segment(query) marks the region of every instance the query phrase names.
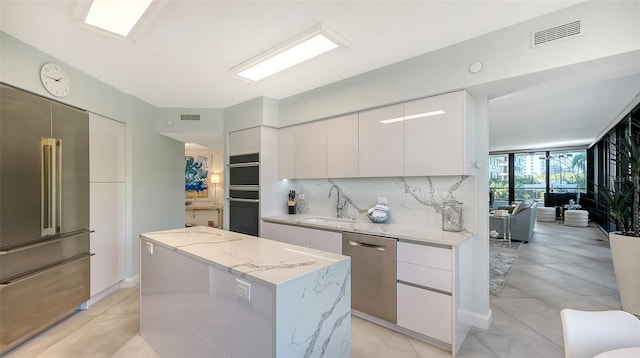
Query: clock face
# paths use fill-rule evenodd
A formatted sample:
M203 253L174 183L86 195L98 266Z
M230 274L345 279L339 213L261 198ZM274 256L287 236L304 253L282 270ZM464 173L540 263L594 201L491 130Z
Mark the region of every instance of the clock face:
M53 95L57 97L64 97L69 93L71 85L70 81L65 71L61 67L56 64L50 63L46 63L41 69L40 75L42 83L46 90Z

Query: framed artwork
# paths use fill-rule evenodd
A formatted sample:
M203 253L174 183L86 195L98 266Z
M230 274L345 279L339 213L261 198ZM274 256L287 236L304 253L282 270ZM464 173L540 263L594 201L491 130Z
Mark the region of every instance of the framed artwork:
M211 155L196 154L194 155L185 155L185 200L211 200L211 193L209 179L209 175L211 160Z

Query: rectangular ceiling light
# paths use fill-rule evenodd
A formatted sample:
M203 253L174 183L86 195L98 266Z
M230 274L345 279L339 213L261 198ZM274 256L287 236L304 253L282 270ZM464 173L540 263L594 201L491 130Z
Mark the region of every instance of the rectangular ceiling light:
M130 32L154 0L93 0L85 21L88 24L117 34L126 37Z
M401 117L394 118L385 120L381 120L380 123L386 124L407 120L421 118L437 115L441 114L445 114L446 112L442 110L438 110L436 111L420 113L412 115Z
M296 65L319 55L341 46L346 46L345 42L339 38L336 34L329 30L321 24L319 24L281 43L267 51L254 57L231 69L231 73L256 82L274 74Z

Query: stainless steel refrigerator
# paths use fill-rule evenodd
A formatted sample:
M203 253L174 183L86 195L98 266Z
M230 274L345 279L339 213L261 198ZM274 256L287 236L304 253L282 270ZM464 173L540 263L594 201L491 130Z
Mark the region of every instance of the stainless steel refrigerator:
M0 355L69 314L78 306L90 298L89 212L89 128L88 113L5 85L0 85L0 348Z

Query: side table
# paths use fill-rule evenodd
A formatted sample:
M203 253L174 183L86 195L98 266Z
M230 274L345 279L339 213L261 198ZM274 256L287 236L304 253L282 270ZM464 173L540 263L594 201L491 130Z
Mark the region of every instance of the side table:
M507 214L498 216L497 215L489 214L490 218L491 221L492 217L494 219L498 219L502 220L503 224L503 237L504 237L502 241L506 241L510 243L511 243L511 219L512 215L511 214Z

